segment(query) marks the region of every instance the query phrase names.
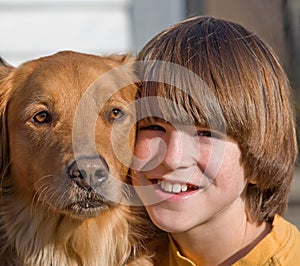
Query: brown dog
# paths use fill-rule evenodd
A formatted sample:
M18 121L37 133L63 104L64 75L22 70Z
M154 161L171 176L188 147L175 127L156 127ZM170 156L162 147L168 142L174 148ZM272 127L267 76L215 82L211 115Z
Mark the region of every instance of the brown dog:
M125 183L135 133L134 126L135 113L134 108L125 108L135 98L136 86L132 84L130 71L105 76L108 71L126 63L129 56L118 56L102 57L71 52L62 52L54 55L28 62L17 68L11 67L0 61L0 115L1 119L0 168L1 187L0 216L0 231L1 235L0 260L1 265L70 265L109 266L130 264L139 265L147 265L147 256L143 256L143 235L141 231L143 219L127 205L121 204L128 197ZM95 82L101 74L104 79ZM119 86L124 86L118 90L112 89ZM89 95L87 91L88 87L92 88Z

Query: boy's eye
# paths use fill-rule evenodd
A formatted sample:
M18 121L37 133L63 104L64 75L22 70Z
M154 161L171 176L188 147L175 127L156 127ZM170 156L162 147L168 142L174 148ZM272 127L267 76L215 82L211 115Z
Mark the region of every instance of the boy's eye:
M216 132L215 132L208 130L198 130L196 134L196 136L201 137L211 138L222 139L222 135Z
M200 130L196 132L197 136L202 137L212 137L213 135L213 133L211 131L207 130Z
M153 125L149 125L143 126L140 127L140 130L146 130L157 131L161 131L165 132L165 130L162 126L154 124Z

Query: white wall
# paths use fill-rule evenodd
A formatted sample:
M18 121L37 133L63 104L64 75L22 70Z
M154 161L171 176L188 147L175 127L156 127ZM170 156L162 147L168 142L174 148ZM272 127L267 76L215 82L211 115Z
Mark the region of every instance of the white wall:
M33 58L53 53L59 50L72 50L102 54L105 53L123 53L132 49L129 12L130 4L130 0L79 0L75 1L67 0L0 0L0 56L10 63L14 65Z
M176 23L185 18L186 12L186 0L132 0L132 32L133 44L134 50L138 51L155 35L171 25Z
M151 37L165 27L182 19L183 5L184 0L0 0L0 56L13 65L17 65L27 60L54 53L60 50L73 50L90 53L101 54L135 52Z

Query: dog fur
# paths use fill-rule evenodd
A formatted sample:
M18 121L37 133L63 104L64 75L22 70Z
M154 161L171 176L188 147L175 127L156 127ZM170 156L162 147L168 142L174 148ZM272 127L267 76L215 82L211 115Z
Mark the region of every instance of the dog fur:
M112 69L128 62L130 55L116 55L104 57L64 51L54 55L27 62L16 68L9 66L1 59L0 64L0 130L1 134L0 153L0 176L1 180L0 193L0 265L47 265L51 266L72 265L103 266L126 265L151 265L144 248L145 236L142 228L149 230L143 211L118 203L128 197L128 190L125 185L128 168L115 153L113 145L117 146L124 160L129 163L131 154L126 147L133 147L135 129L129 127L134 118L134 110L119 113L129 102L134 100L137 86L130 85L117 91L106 102L95 123L95 142L97 154L91 154L92 149L84 136L88 118L81 120L83 132L81 138L77 139L80 154L75 158L73 149L72 132L76 108L88 87L101 75ZM100 179L93 182L81 175L82 170L77 164L79 160L94 176L96 166L106 175L102 184L95 185ZM110 83L96 85L100 98L110 93L110 85L115 84L117 80L111 80ZM132 79L131 73L125 73L115 79ZM111 133L113 125L119 134L113 141ZM124 142L123 135L129 133L130 144ZM114 178L121 182L113 182Z

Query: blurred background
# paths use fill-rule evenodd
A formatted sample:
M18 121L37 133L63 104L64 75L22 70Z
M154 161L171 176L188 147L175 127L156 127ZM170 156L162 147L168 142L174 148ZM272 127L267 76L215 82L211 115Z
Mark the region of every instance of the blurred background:
M167 27L185 18L197 15L210 15L238 22L260 35L264 40L270 44L279 56L282 63L287 72L293 86L296 106L299 111L300 94L300 0L163 0L0 0L0 56L12 65L16 66L25 61L54 53L61 50L72 50L89 53L100 54L120 53L131 52L135 55L146 42L156 34ZM295 223L300 230L300 171L297 166L289 203L289 208L286 218ZM300 119L298 110L298 126Z

